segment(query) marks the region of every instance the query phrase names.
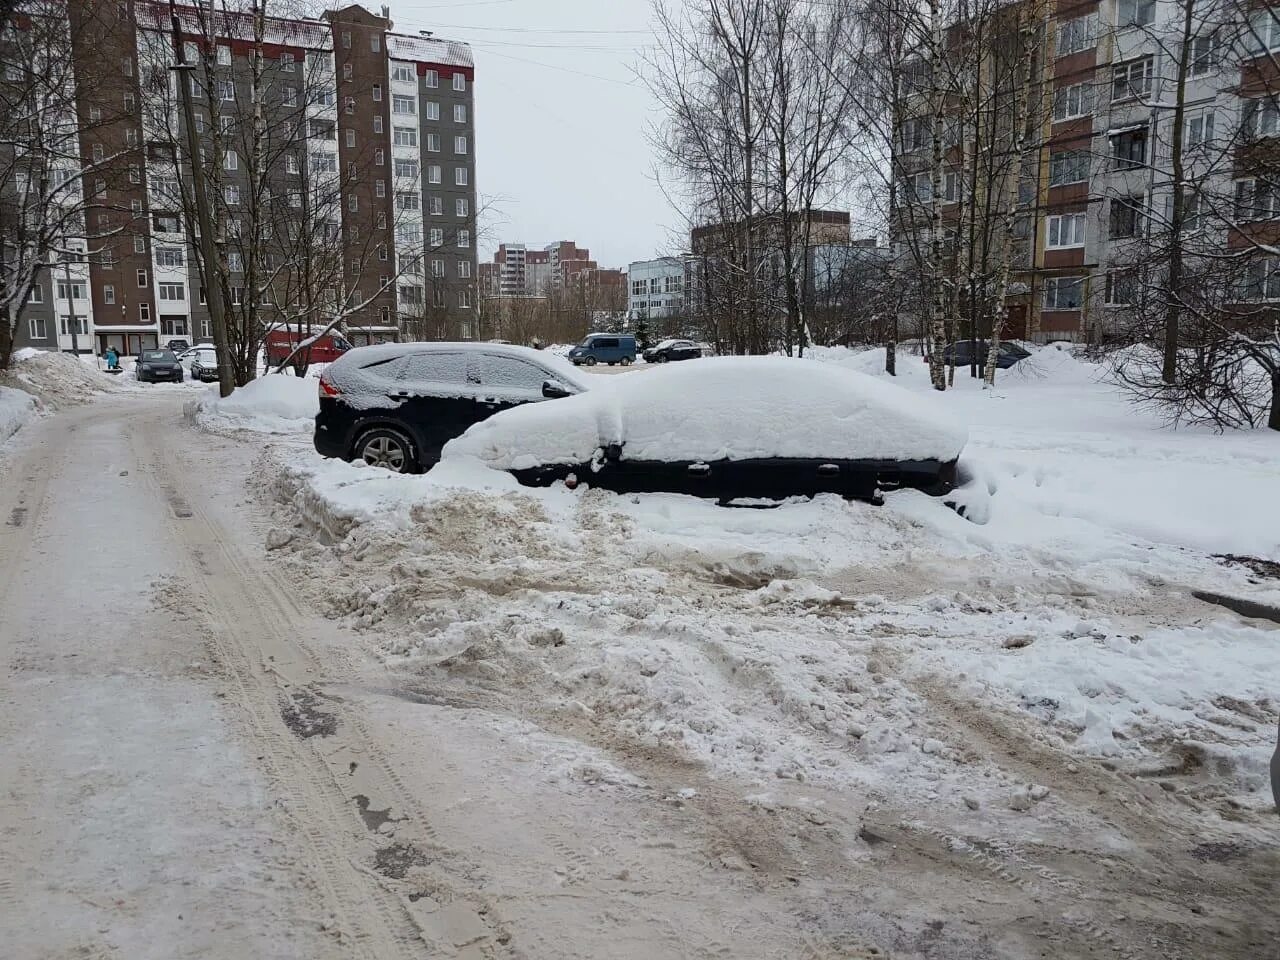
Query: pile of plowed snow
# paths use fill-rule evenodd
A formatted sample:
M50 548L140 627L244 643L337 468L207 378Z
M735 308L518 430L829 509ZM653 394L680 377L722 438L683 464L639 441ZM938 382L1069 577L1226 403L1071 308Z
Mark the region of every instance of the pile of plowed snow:
M37 414L37 401L33 396L21 390L0 387L0 444L7 440Z
M14 388L35 396L41 403L56 408L84 403L101 394L118 388L118 384L112 377L70 354L25 349L16 352L9 370L0 373L0 385Z
M301 378L283 374L269 374L256 379L224 398L218 397L218 388L214 386L198 399L187 404L185 411L188 418L206 429L246 430L271 434L305 433L312 430L319 407L317 381L311 377Z

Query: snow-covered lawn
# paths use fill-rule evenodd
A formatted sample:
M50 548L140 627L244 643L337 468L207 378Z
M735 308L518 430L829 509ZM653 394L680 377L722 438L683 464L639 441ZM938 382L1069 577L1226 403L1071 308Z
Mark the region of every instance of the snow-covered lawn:
M1026 784L995 766L988 744L971 743L972 731L991 721L1015 736L1166 780L1165 790L1198 802L1265 807L1264 775L1280 707L1275 685L1277 629L1193 598L1198 589L1280 604L1280 579L1220 554L1280 561L1280 435L1263 431L1219 436L1203 430L1169 430L1098 380L1098 368L1050 346L1000 377L993 393L957 370L955 390L935 394L920 358L901 357L899 383L970 430L962 466L971 480L954 495L965 516L913 490L890 494L883 508L826 497L767 510L730 510L685 497L519 488L509 476L468 462L447 463L423 477L400 477L315 456L302 436L279 441L258 466L258 481L284 505L270 544L317 584L316 600L363 629L388 662L448 695L478 691L525 719L551 714L588 719L600 742L672 750L766 789L779 778L858 786L911 802L1025 808ZM825 351L820 359L877 374L883 354ZM279 396L248 397L244 425L266 411L280 421Z

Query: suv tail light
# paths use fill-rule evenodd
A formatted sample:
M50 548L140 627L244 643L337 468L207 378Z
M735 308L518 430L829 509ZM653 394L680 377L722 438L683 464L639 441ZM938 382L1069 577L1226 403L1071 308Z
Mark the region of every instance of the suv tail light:
M319 385L318 390L320 398L331 397L336 397L341 395L341 390L334 385L327 377L327 372L319 378Z

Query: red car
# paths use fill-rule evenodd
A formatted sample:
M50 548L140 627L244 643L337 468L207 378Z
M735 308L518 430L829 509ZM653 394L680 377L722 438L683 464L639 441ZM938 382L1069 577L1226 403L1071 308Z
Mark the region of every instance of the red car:
M267 365L276 366L283 362L293 351L299 343L314 335L294 328L277 327L269 330L264 340ZM307 363L331 363L351 349L351 344L335 331L316 338L303 352Z

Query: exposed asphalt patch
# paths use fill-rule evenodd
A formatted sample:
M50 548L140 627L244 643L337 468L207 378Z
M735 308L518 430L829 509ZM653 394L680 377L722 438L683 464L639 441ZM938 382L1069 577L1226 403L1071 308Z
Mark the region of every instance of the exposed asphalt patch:
M373 832L377 832L384 823L391 822L397 822L404 818L396 818L391 816L390 807L382 810L370 809L370 801L366 795L358 795L354 797L361 816L367 828Z
M1193 596L1201 601L1223 607L1244 617L1267 620L1274 623L1280 624L1280 608L1270 605L1217 593L1197 590L1193 592Z
M8 525L16 528L24 525L28 512L26 507L16 507L12 509Z
M313 692L308 690L298 690L291 693L290 698L283 703L281 709L281 717L287 727L297 736L302 739L308 739L315 736L328 737L336 732L338 725L337 715L321 709L319 700Z
M1204 862L1225 862L1241 858L1246 851L1240 844L1232 842L1206 842L1198 845L1191 850L1191 855L1197 860Z
M411 844L397 844L379 849L375 855L375 869L384 876L393 879L404 879L413 866L426 866L429 862L428 857Z

